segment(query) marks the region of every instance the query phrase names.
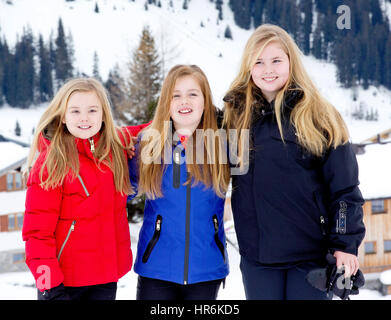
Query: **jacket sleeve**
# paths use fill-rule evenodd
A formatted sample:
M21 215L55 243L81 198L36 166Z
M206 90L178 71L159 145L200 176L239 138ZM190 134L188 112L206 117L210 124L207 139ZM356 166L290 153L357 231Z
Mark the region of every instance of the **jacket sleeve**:
M358 176L358 164L350 142L335 148L330 149L324 160L322 168L324 180L327 187L330 201L328 206L329 212L329 248L332 252L339 251L357 255L359 247L365 235L365 227L363 221L363 212L362 207L364 200L358 187L359 183Z
M144 124L142 124L135 126L127 126L125 127L128 132L133 136L137 136L140 131L151 124L152 121L149 122Z
M62 192L62 188L58 187L54 189L44 190L39 183L39 166L35 165L31 171L27 183L27 187L24 222L22 232L22 237L25 242L26 262L36 281L37 288L42 291L58 286L63 282L64 277L59 265L56 254L56 245L55 232L61 206ZM38 157L36 164L40 161Z
M132 159L128 159L128 163L130 182L131 184L135 193L131 195L128 196L128 201L129 201L136 197L138 192L138 185L139 173L138 169L139 169L138 165L139 151L140 141L140 137L135 145L135 155Z

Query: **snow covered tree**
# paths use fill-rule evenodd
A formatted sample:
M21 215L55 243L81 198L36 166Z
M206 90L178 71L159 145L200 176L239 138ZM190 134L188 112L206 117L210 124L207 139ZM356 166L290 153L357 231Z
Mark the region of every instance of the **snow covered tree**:
M39 96L40 102L45 102L52 98L53 94L52 66L51 66L49 50L45 47L41 34L39 37L39 63L40 67L39 72Z
M108 93L110 98L113 115L116 121L118 121L120 125L125 125L128 121L123 112L127 105L125 101L126 97L126 91L125 82L120 73L120 69L117 63L114 68L109 72L108 78L104 85Z
M127 82L128 86L128 96L129 106L128 111L133 119L134 124L149 120L149 116L150 110L151 102L156 101L161 85L161 64L158 53L155 47L155 41L147 25L143 29L138 47L133 52L132 60L129 65L130 76Z
M93 58L93 71L92 73L94 78L100 81L102 81L102 79L99 72L99 60L97 52L95 50Z

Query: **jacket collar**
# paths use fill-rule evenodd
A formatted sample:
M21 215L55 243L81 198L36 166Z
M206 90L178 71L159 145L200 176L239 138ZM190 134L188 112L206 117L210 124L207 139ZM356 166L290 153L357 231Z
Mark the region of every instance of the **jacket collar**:
M274 100L269 103L264 97L260 89L256 87L252 89L252 94L254 99L251 108L255 116L262 114L262 115L274 113ZM303 96L303 91L296 86L291 85L285 94L283 101L283 113L290 113L295 106L301 99ZM227 93L223 99L225 102L230 103L235 112L240 113L244 112L245 104L245 90L235 89Z
M86 155L91 158L94 158L94 154L93 151L95 151L99 142L99 141L101 134L99 131L97 134L92 137L88 139L84 139L76 138L75 136L74 140L79 153L85 154ZM50 127L49 125L41 134L39 144L39 151L41 152L45 150L49 147L52 138L53 132Z

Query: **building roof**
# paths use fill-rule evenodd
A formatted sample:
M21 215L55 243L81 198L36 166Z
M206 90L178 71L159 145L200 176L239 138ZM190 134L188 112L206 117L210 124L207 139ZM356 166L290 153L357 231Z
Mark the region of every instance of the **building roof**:
M8 171L21 167L25 162L28 156L29 148L16 143L7 141L6 142L2 141L4 142L0 142L0 176L4 174Z
M365 153L357 155L357 159L359 166L359 171L360 189L363 195L366 200L384 198L391 198L391 143L386 144L372 144L365 146Z
M16 213L23 212L24 214L25 208L26 190L20 190L22 191L4 192L0 192L0 216L9 214L10 213Z

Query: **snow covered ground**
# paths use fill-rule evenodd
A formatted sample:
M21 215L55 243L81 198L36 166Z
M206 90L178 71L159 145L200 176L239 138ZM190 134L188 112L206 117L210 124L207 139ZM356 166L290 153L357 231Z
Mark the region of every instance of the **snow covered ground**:
M36 291L34 279L30 272L13 272L0 274L0 300L36 300ZM218 300L245 300L245 295L241 277L241 273L239 268L240 258L238 251L230 244L228 244L228 252L230 267L230 273L227 278L225 288L221 288L218 295ZM134 300L136 296L137 276L132 270L118 281L117 300ZM360 294L356 296L351 296L351 299L358 300L391 300L391 295L383 296L377 291L364 289L360 290ZM138 234L141 224L130 224L131 235L132 239L132 253L136 256ZM18 237L17 242L21 243L21 236L20 232L9 232L9 237L11 242L15 242L15 237ZM384 276L389 280L390 274L386 272ZM3 234L1 241L6 241Z

